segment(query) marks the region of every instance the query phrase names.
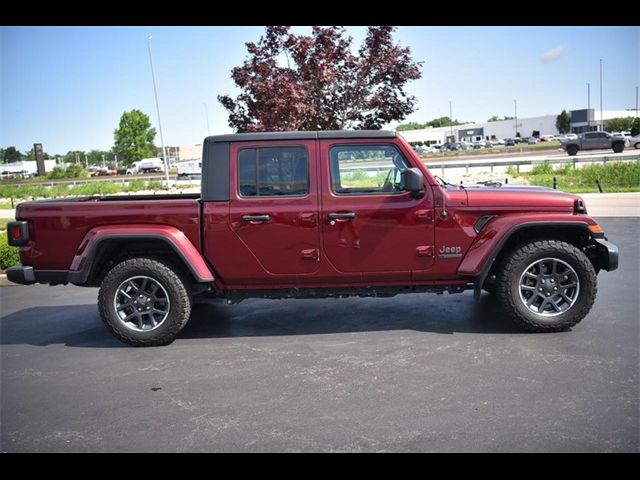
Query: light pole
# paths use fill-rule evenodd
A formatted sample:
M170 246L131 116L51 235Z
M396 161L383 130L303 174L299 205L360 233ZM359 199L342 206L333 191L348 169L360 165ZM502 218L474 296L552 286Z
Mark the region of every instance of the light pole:
M602 92L602 59L600 59L600 131L604 131L603 120L603 113Z
M590 83L587 83L588 91L588 104L587 115L588 127L588 131L590 131Z
M151 40L153 36L149 35L148 40L148 49L154 90L154 94L157 112L159 128L163 160L165 169L165 174L167 191L169 188L169 171L163 137L163 133L161 123L160 112L159 108L155 76L152 59L151 46Z
M205 113L207 128L207 134L210 135L210 128L209 123L208 110L206 102L203 102Z
M517 116L517 100L514 99L514 103L515 119L515 138L517 138L518 129Z
M636 105L635 109L636 111L636 115L634 116L638 117L638 93L639 87L637 86L635 87L636 93Z
M452 141L456 141L455 140L453 133L453 128L452 109L452 102L450 99L449 103L450 109L450 136L452 139Z

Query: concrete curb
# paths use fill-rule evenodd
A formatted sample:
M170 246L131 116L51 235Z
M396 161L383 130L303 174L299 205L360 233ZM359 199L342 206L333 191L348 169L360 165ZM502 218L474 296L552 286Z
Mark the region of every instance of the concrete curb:
M9 287L14 286L19 286L18 284L11 282L8 280L6 274L0 274L0 287L5 287L5 286Z

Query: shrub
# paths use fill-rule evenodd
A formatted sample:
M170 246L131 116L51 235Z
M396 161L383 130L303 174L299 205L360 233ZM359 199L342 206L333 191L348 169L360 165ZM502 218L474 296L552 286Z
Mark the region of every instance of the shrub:
M507 168L506 172L509 176L514 177L514 178L519 176L520 175L516 167L512 165L509 165Z
M553 173L553 168L551 164L547 161L544 161L544 162L536 165L532 168L531 173L532 175L549 174Z
M162 182L157 180L153 180L148 182L148 186L147 188L154 191L161 190L163 189Z
M76 164L71 164L73 165L69 165L65 171L65 178L75 178L88 177L89 173L80 165Z
M66 170L58 166L55 166L52 170L52 171L47 174L47 178L50 179L61 179L66 177Z
M0 235L0 269L5 269L12 266L20 262L18 248L7 245L7 233L3 231Z

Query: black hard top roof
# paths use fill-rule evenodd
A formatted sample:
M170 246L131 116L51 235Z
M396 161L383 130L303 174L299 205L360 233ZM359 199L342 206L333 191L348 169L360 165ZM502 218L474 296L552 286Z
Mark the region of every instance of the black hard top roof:
M327 130L323 131L298 131L276 132L262 132L216 135L207 137L205 141L212 142L237 142L242 141L271 140L284 140L327 139L352 138L392 138L396 137L396 131L378 130Z

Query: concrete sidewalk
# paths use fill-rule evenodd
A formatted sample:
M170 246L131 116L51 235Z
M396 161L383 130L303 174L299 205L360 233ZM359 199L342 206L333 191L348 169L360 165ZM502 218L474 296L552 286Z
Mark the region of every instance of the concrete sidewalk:
M589 215L596 217L640 217L640 192L633 192L629 193L592 193L578 194L584 199Z

